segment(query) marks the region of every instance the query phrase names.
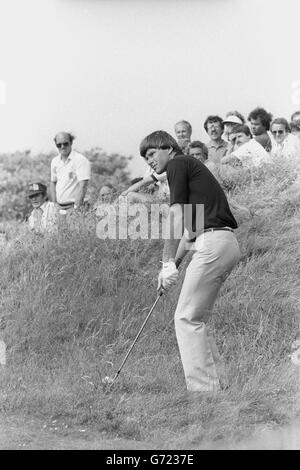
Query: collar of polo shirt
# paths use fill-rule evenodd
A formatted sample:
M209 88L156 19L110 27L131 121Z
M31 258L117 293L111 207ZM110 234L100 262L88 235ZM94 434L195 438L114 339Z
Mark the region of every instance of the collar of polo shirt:
M217 143L215 141L211 141L206 145L209 147L217 148L222 147L226 145L227 145L226 140L225 142L222 138L221 142Z
M73 155L73 151L74 153L73 149L72 149L66 160L71 160ZM59 154L61 160L63 160L62 156L63 155Z

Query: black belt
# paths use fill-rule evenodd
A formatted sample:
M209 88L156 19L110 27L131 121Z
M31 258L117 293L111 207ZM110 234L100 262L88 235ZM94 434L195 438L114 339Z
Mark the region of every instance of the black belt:
M70 208L74 206L74 203L60 204L59 202L58 205L62 208Z
M222 230L233 232L235 231L232 228L228 227L216 227L214 228L210 228L204 229L203 233L208 232L210 232Z

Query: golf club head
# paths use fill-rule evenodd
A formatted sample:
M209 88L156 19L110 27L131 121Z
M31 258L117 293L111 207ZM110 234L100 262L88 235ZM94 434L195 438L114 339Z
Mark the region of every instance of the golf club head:
M107 376L102 379L102 383L106 385L111 385L113 383L114 379L108 376Z
M135 339L132 344L125 357L123 360L121 365L113 378L107 376L102 379L102 383L106 386L106 388L110 389L118 377L129 355L133 348L141 333L149 318L159 299L163 294L163 290L161 289L160 289L156 300L149 312L143 324L135 338Z

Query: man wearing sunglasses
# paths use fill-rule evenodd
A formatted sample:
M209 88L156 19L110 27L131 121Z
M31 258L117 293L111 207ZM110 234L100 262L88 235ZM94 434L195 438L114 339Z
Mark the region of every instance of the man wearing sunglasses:
M284 118L275 118L272 122L270 127L273 139L272 148L272 155L276 157L283 158L299 158L300 154L300 143L298 137L292 134L288 121Z
M53 202L57 202L62 210L76 209L83 205L85 195L87 190L88 182L91 176L91 166L89 161L86 157L72 149L74 137L71 133L61 132L55 136L54 141L59 153L51 162L51 173L50 194Z

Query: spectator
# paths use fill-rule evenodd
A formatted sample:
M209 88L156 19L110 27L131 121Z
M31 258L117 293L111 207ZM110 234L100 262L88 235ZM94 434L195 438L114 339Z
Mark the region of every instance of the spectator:
M36 183L31 183L28 188L28 196L30 200L33 210L28 218L29 228L36 233L52 233L57 230L58 214L58 210L56 204L52 202L48 201L47 194L47 188L41 181Z
M208 145L207 143L208 153L208 161L213 163L219 166L221 158L225 156L228 147L228 143L222 139L222 135L224 130L224 124L222 119L218 116L208 116L204 123L204 127L206 131L210 138Z
M111 203L113 198L114 190L114 189L111 183L106 183L106 184L102 186L99 192L98 198L94 204L93 206L93 210L97 210L98 206L104 203Z
M174 129L175 129L175 133L179 147L180 147L184 154L188 154L189 150L189 145L191 141L192 127L190 123L187 121L183 120L176 123Z
M233 132L235 127L241 124L245 124L245 119L242 114L237 111L232 111L227 113L225 118L223 122L224 122L224 137L229 143L229 135Z
M91 176L91 166L89 161L86 157L72 149L74 137L71 133L61 132L55 136L54 140L59 153L51 162L51 175L50 192L52 201L57 202L61 209L67 210L72 208L76 209L82 206L84 202L84 198L87 190L88 182Z
M194 141L190 143L189 150L189 155L190 155L199 160L203 163L207 160L208 156L208 150L205 144L200 141Z
M272 121L271 126L271 132L273 137L272 148L272 155L276 157L289 157L294 158L300 156L300 143L298 137L290 133L290 127L287 120L284 118L277 118Z
M291 116L291 120L290 127L292 135L293 135L297 136L300 141L300 111L295 111Z
M263 108L257 107L249 114L248 119L250 125L251 131L255 140L261 144L267 152L270 152L272 148L272 142L268 132L270 128L270 124L272 120L272 115Z
M103 186L102 186L99 192L99 195L100 199L110 197L113 193L114 192L113 187L110 183L107 183Z
M300 123L300 111L298 111L294 112L291 116L291 122L294 123Z
M252 137L249 127L246 125L240 125L235 128L235 132L230 135L231 141L232 146L233 144L233 152L229 155L222 158L221 161L222 165L228 163L241 165L247 168L257 167L264 163L269 162L270 158L268 152L254 139Z
M299 140L300 142L300 122L293 122L293 120L290 124L291 134L297 137Z
M106 183L106 184L102 186L99 192L98 200L94 206L94 207L98 207L96 206L100 203L106 202L104 203L110 202L112 201L113 195L115 191L111 183Z

